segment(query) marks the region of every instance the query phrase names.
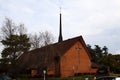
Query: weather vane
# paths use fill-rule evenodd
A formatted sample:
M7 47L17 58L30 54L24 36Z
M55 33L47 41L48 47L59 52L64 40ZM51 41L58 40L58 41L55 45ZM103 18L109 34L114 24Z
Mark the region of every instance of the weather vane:
M60 10L60 14L61 12L61 6L59 8Z

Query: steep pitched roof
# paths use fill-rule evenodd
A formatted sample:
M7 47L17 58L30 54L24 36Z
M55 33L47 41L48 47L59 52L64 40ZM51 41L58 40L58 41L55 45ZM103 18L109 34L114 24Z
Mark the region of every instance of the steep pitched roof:
M63 56L61 55L65 54L65 52L69 50L69 47L70 49L72 45L73 46L77 41L81 41L80 42L83 46L85 50L86 50L88 55L90 58L91 59L90 55L88 51L85 43L82 37L83 36L80 36L70 39L57 43L53 44L40 48L34 49L36 50L32 50L28 52L27 52L20 56L18 62L19 60L20 67L33 68L38 68L38 67L42 69L42 67L48 66L50 64L54 61L56 56Z

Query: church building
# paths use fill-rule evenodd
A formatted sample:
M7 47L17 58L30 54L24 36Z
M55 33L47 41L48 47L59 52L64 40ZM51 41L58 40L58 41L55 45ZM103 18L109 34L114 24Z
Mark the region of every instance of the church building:
M19 66L21 70L31 70L33 76L37 74L41 74L44 69L48 72L46 73L49 77L50 76L67 77L82 74L95 74L98 68L97 65L91 62L91 56L87 48L82 36L75 37L67 40L63 40L62 33L62 29L61 12L60 15L60 28L58 42L53 44L32 50L23 54L19 57L19 62L20 66Z

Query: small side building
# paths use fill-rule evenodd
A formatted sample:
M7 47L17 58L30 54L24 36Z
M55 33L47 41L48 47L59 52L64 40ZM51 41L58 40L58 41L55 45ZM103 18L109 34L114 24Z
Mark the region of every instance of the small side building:
M42 70L45 69L47 70L47 75L50 76L67 77L82 74L96 74L97 69L98 69L96 64L91 62L91 56L87 49L86 45L82 37L83 36L78 36L80 37L77 37L63 41L53 44L40 48L33 50L30 51L25 53L20 56L18 62L19 60L20 67L19 65L20 70L37 70L37 74L42 73Z

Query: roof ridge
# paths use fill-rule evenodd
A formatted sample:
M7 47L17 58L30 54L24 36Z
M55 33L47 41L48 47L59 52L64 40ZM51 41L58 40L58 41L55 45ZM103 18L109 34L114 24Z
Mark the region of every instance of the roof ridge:
M70 40L77 40L81 38L82 38L81 34L80 36L75 37L64 40L60 42L58 42L44 46L43 46L39 48L34 49L27 52L32 52L37 50L42 49L47 47L56 45L64 43L69 41Z

